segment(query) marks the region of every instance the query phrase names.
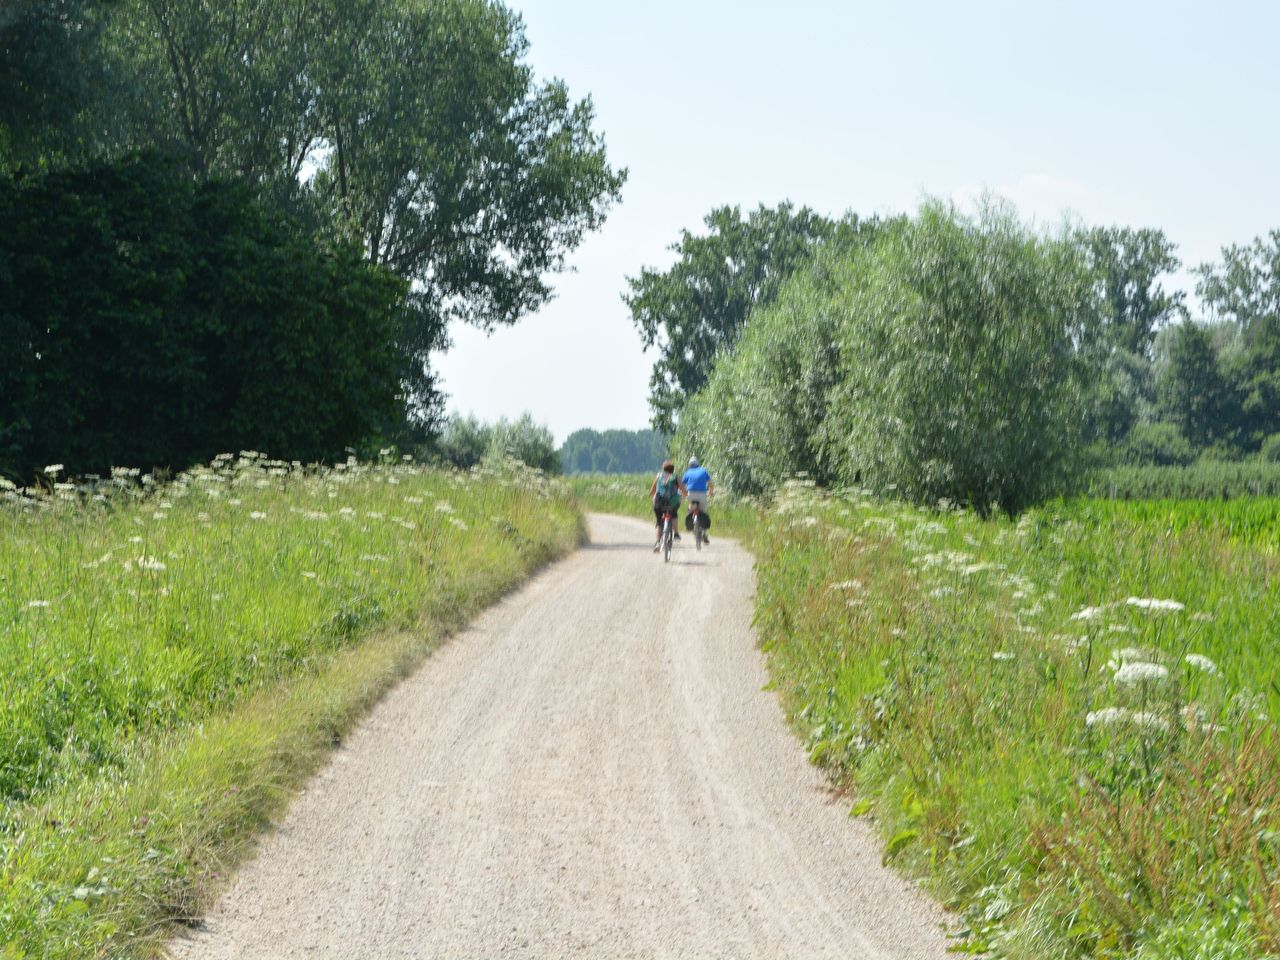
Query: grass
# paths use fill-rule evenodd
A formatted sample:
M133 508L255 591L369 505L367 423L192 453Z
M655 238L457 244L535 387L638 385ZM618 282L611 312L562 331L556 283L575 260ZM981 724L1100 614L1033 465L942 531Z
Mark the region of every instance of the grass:
M251 455L196 470L163 487L119 475L92 495L63 484L37 499L8 490L0 516L0 801L0 957L144 956L158 949L173 921L196 915L260 829L359 716L446 635L541 564L578 543L582 523L565 488L515 468L459 474L396 463L308 471Z
M855 496L831 497L795 484L751 539L758 557L757 623L777 686L814 759L850 790L852 814L874 816L885 837L886 858L927 876L963 919L960 949L1013 958L1250 958L1280 956L1280 704L1275 638L1280 630L1280 559L1260 527L1216 523L1201 505L1186 505L1184 523L1175 505L1060 503L1010 521L981 521L964 512L915 510ZM1256 508L1270 517L1268 530L1276 532L1274 504Z

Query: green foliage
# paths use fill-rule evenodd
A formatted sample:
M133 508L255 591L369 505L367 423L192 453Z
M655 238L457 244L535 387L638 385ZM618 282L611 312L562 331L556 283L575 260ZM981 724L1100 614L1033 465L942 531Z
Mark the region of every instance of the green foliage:
M462 469L469 469L487 461L517 460L530 467L552 474L560 473L561 466L553 436L547 427L535 423L530 414L526 413L513 422L503 418L492 424L483 424L476 417L455 415L448 420L436 446L436 454L446 463Z
M757 624L775 684L814 756L874 814L889 854L906 869L930 875L964 919L967 951L1009 958L1265 957L1280 953L1275 893L1280 877L1280 737L1272 635L1280 617L1274 537L1280 528L1280 501L1210 504L1070 503L1027 512L1017 522L980 520L968 512L915 510L859 497L826 497L792 484L750 540L758 556Z
M1228 440L1233 436L1238 414L1234 407L1235 398L1227 379L1224 375L1209 331L1205 326L1188 321L1173 330L1170 338L1168 363L1157 383L1157 392L1161 411L1194 446L1205 447L1219 440Z
M1157 330L1185 312L1185 296L1181 291L1166 293L1159 281L1178 269L1181 263L1175 253L1175 247L1161 230L1113 227L1097 227L1084 232L1083 239L1098 295L1099 323L1098 332L1108 347L1141 357L1149 356Z
M733 488L750 494L768 489L786 475L804 472L822 483L866 486L926 502L942 499L1014 512L1062 488L1073 475L1083 422L1082 382L1088 370L1075 346L1091 333L1093 307L1087 271L1074 241L1030 234L1007 212L991 209L971 220L944 206L929 203L914 220L882 227L870 244L830 250L788 284L775 304L753 315L735 351L720 361L706 389L686 408L676 446L704 451Z
M1124 463L1134 466L1185 466L1196 460L1196 451L1175 424L1162 422L1136 425L1125 439L1120 449L1120 456Z
M162 145L181 154L197 173L235 174L306 210L323 227L360 241L370 259L411 282L414 323L401 332L398 345L418 360L406 373L412 417L429 425L439 413L428 355L445 347L448 322L460 319L486 329L512 323L550 298L549 280L588 231L598 228L626 177L609 166L590 100L573 101L561 81L537 82L524 59L529 49L519 15L490 0L327 0L312 4L271 0L245 5L133 0L113 22L112 45L137 74L130 143ZM301 189L299 175L315 172Z
M1264 441L1260 448L1259 455L1261 460L1268 463L1280 463L1280 433L1269 435Z
M628 280L629 292L624 297L647 350L654 347L660 352L652 372L650 402L657 431L671 433L682 405L706 383L718 354L730 349L752 310L771 304L788 277L805 264L820 245L837 237L847 242L867 227L851 217L836 224L805 207L796 210L789 202L772 209L762 206L744 218L738 207L715 208L704 220L709 233L699 236L683 230L681 239L671 248L680 259L665 273L648 268Z
M1096 472L1088 482L1090 496L1132 500L1159 499L1190 500L1231 500L1239 498L1280 496L1280 465L1262 460L1227 462L1202 460L1183 466L1137 466L1119 467Z
M146 157L0 183L0 342L0 471L28 480L50 463L63 464L69 473L106 472L111 466L167 466L180 469L226 450L271 449L292 460L330 459L396 421L403 361L392 348L403 323L403 284L344 243L325 247L256 202L248 188L221 181L194 182L164 161Z
M565 474L588 473L635 473L657 468L666 455L669 442L662 434L651 430L612 430L600 431L582 428L567 437L559 453Z
M10 0L0 7L0 171L23 164L41 166L62 156L77 157L96 146L102 129L109 125L101 94L110 82L111 66L100 45L102 29L119 0Z
M197 469L164 486L119 479L103 487L31 497L0 490L0 690L0 944L0 954L58 959L155 955L177 923L190 922L250 847L250 842L370 706L444 637L538 566L578 543L580 521L568 490L529 471L479 471L466 475L398 463L301 470L254 456Z

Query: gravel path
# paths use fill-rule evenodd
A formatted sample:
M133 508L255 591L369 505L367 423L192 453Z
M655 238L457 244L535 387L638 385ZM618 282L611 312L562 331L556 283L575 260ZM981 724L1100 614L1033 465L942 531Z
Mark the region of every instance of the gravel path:
M847 818L847 802L834 802L783 721L751 632L752 563L745 551L719 537L702 553L679 545L669 566L650 552L651 528L639 521L593 516L592 545L547 570L482 617L386 697L301 795L198 932L171 946L180 958L680 958L945 958L944 915L917 890L880 865L880 845L864 825Z

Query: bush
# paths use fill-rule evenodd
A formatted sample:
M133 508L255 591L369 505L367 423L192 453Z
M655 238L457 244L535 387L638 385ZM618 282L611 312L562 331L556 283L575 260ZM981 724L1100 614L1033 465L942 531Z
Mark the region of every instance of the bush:
M1162 466L1188 465L1196 459L1196 451L1173 423L1153 423L1135 425L1121 448L1121 458L1124 463L1135 466L1157 465Z
M1259 453L1259 457L1263 462L1272 463L1280 463L1280 434L1272 434L1265 439L1262 444Z
M113 465L182 468L225 451L259 448L282 458L309 461L333 458L399 419L402 363L395 349L406 289L393 275L368 264L356 246L324 246L292 223L266 211L246 187L221 181L195 182L162 159L145 157L0 183L0 426L0 471L27 480L49 463L64 464L69 473L104 472Z

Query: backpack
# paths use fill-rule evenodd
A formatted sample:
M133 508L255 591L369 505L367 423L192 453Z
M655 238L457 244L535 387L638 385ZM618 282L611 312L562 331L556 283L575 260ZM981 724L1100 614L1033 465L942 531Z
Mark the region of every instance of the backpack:
M673 508L678 506L680 502L680 497L677 483L674 474L669 476L664 473L659 475L656 482L655 497L655 504L661 505L665 504Z

